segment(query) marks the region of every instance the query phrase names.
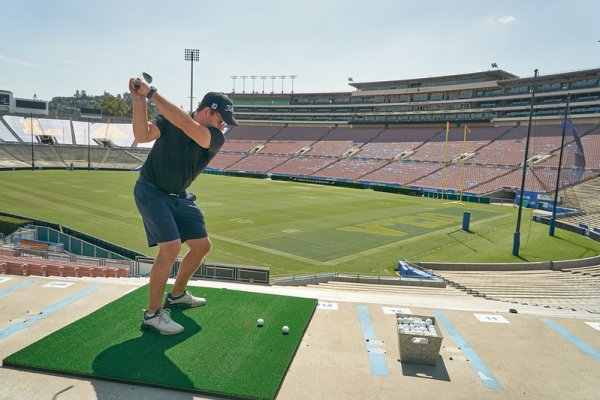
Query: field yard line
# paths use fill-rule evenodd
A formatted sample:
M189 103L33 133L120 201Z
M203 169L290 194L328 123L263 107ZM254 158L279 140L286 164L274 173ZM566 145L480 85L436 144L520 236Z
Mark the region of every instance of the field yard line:
M328 261L323 263L325 265L335 265L356 259L356 258L376 253L384 249L402 244L408 243L412 241L426 238L429 236L436 235L440 233L452 232L452 231L457 229L456 226L452 226L442 229L429 232L421 235L415 236L409 238L373 248ZM506 213L498 216L485 219L472 224L471 225L475 226L506 217L507 217Z
M347 219L355 215L361 216L364 215L364 211L358 210L356 211L350 211L330 216L317 215L310 218L304 218L298 221L287 221L279 223L274 223L266 225L230 229L220 232L235 234L247 232L251 233L255 230L263 231L267 228L271 233L264 237L260 237L261 240L284 236L288 234L282 231L278 228L288 228L292 225L304 233L327 228L334 229L345 226L349 226L347 222L341 225L338 224L334 221L342 218ZM382 215L369 218L369 221L390 218L391 216L404 215L396 211L403 211L405 207L393 207L381 211ZM210 226L218 226L218 221ZM334 228L331 224L335 224Z
M238 245L260 251L273 254L303 262L305 262L314 265L321 265L322 263L309 258L298 256L280 251L268 248L263 247L242 241L230 238L217 234L212 234L211 232L210 237L220 240Z
M11 197L31 204L35 207L40 208L44 207L48 210L55 210L54 215L58 212L63 212L67 214L74 215L82 218L86 218L91 215L93 216L94 220L99 223L103 221L115 226L128 226L131 224L121 219L115 219L103 217L96 214L71 207L35 197L31 195L26 195L23 193L18 194L4 194L8 197ZM50 216L21 215L26 218L40 218L54 223L54 221Z
M107 213L116 215L120 217L136 217L138 214L134 212L124 212L114 207L107 207L81 200L68 196L61 195L55 192L49 192L28 187L25 190L22 185L14 184L7 182L3 182L2 185L7 185L14 189L19 191L33 193L43 198L49 198L68 203L72 203L75 204Z

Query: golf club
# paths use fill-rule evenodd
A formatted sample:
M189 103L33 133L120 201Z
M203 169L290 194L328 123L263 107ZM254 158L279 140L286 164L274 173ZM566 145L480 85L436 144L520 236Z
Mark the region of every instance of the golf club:
M143 72L140 78L141 79L142 79L148 83L152 83L152 76L145 72ZM140 84L135 82L134 87L136 90L140 88Z

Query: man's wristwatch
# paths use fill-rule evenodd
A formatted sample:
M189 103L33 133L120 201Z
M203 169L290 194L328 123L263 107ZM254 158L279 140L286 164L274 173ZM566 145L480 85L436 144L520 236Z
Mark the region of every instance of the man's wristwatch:
M153 95L157 90L154 86L151 86L149 91L146 96L147 99L151 99L151 98Z

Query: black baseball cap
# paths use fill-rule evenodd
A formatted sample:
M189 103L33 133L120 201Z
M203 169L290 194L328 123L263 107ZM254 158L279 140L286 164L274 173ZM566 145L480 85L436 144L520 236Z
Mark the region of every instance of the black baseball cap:
M234 108L233 103L229 97L223 93L219 92L208 92L204 97L200 103L199 108L208 107L215 111L219 112L225 122L229 125L240 125L233 116Z

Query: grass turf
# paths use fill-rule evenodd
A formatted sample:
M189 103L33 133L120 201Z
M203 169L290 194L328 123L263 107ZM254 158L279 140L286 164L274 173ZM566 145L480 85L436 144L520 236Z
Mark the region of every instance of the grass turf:
M439 200L328 186L203 174L195 181L190 190L196 194L214 245L207 261L270 267L272 276L327 272L341 272L375 274L392 274L398 260L450 262L519 262L556 260L589 257L600 254L600 244L585 237L558 229L555 237L548 236L548 226L531 222L531 210L524 209L521 227L521 248L519 258L511 255L517 209L509 207L470 203L463 205L452 204ZM0 203L3 211L62 224L153 257L156 251L147 247L142 223L134 204L132 192L138 173L132 172L42 170L38 171L0 171ZM471 229L468 233L461 230L463 211L471 211Z
M139 329L143 306L147 301L148 290L146 286L130 293L4 359L3 365L132 383L144 384L187 391L238 398L271 399L275 397L315 309L318 300L218 289L189 287L190 292L207 298L207 305L199 308L172 311L172 318L186 328L182 335L162 336L152 331ZM265 325L259 329L255 323L259 317L265 319ZM282 325L290 326L289 335L282 334Z

